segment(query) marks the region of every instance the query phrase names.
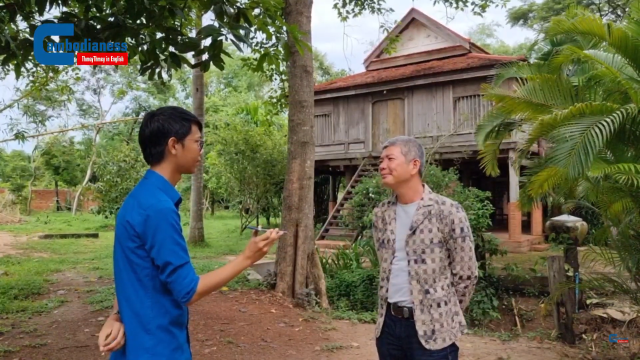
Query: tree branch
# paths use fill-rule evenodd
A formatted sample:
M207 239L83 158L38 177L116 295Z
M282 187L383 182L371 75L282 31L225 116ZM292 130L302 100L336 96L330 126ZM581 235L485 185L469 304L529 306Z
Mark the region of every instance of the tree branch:
M140 119L140 117L130 117L126 118L122 118L90 124L84 124L74 127L52 131L36 134L28 135L24 136L24 139L31 138L35 138L50 135L62 133L81 129L93 126L103 126L103 125ZM8 138L0 140L0 143L3 143L13 141L20 139L20 137L11 137L13 138Z

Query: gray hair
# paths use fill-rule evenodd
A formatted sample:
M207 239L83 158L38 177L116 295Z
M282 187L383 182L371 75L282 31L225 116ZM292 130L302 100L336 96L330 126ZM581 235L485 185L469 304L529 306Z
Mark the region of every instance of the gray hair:
M420 161L419 173L422 178L425 166L425 152L423 147L415 138L408 136L397 136L386 141L382 147L382 151L383 150L391 146L398 146L400 149L402 154L407 160L409 162L415 159Z

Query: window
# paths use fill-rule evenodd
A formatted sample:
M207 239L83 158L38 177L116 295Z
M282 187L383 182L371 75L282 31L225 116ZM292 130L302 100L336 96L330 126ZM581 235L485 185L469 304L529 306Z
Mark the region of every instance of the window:
M477 94L475 95L465 96L459 97L454 99L454 109L453 130L455 133L468 132L473 132L478 124L483 118L492 108L492 102L483 99L482 95Z
M331 113L323 113L321 114L317 114L314 116L315 124L315 141L316 145L330 144L334 142L334 125L332 115Z

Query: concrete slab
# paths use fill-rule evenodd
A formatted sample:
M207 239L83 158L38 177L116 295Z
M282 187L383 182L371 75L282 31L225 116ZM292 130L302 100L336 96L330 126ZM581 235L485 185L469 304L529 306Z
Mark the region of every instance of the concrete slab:
M48 233L38 234L37 237L39 239L55 239L86 238L99 238L99 233L95 232L90 232L92 233Z
M275 260L263 259L253 264L251 267L257 274L264 278L267 274L268 271L274 272L275 270Z

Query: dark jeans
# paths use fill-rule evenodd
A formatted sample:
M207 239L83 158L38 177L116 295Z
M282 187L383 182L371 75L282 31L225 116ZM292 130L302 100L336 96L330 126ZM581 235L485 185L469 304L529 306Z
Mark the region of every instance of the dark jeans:
M412 319L404 319L393 315L390 310L390 306L387 306L384 323L380 335L376 340L376 346L380 360L458 360L459 347L454 343L442 349L436 350L430 350L425 348L419 340L414 320Z

